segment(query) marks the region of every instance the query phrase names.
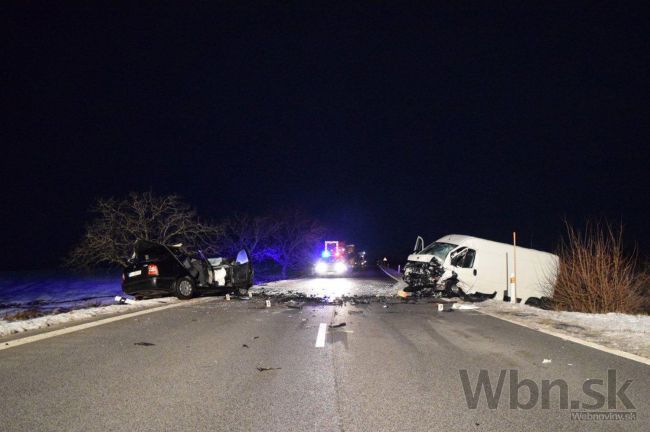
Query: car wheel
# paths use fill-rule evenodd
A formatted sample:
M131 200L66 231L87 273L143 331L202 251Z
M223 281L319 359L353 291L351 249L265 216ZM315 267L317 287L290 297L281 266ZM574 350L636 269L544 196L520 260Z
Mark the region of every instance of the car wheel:
M188 299L192 298L195 294L195 283L191 278L187 277L182 278L178 279L175 285L175 292L176 296L180 299Z

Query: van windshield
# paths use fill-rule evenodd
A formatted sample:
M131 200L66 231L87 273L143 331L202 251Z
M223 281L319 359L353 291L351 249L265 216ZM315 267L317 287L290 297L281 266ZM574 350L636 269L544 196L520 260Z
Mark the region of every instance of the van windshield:
M452 250L457 247L457 245L448 243L434 242L422 250L419 254L422 255L433 255L439 259L440 261L444 261L448 253Z

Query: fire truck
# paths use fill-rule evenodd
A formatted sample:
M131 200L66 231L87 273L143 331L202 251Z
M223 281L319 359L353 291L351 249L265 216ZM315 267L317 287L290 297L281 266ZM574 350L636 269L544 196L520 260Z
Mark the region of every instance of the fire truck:
M362 251L357 253L355 244L345 244L345 242L336 240L326 240L322 251L319 258L314 265L313 274L321 276L338 276L347 274L352 270L357 270L365 268L366 264L366 252Z

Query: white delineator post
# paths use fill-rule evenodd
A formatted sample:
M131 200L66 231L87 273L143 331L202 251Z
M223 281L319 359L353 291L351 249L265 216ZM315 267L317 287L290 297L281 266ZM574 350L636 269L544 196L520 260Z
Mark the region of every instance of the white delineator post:
M517 303L516 296L516 232L513 232L513 271L510 276L510 303Z

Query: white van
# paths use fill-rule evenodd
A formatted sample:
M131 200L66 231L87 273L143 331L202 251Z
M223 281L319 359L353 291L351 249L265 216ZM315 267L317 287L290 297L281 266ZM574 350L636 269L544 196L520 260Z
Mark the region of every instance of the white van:
M514 272L513 245L469 236L452 234L442 237L424 248L421 236L417 239L414 253L408 256L408 261L405 266L403 279L413 289L432 287L438 291L457 292L461 289L464 294L489 296L501 300L508 296L509 276ZM551 253L520 247L516 247L516 297L523 303L535 303L550 295L558 269L559 258Z

